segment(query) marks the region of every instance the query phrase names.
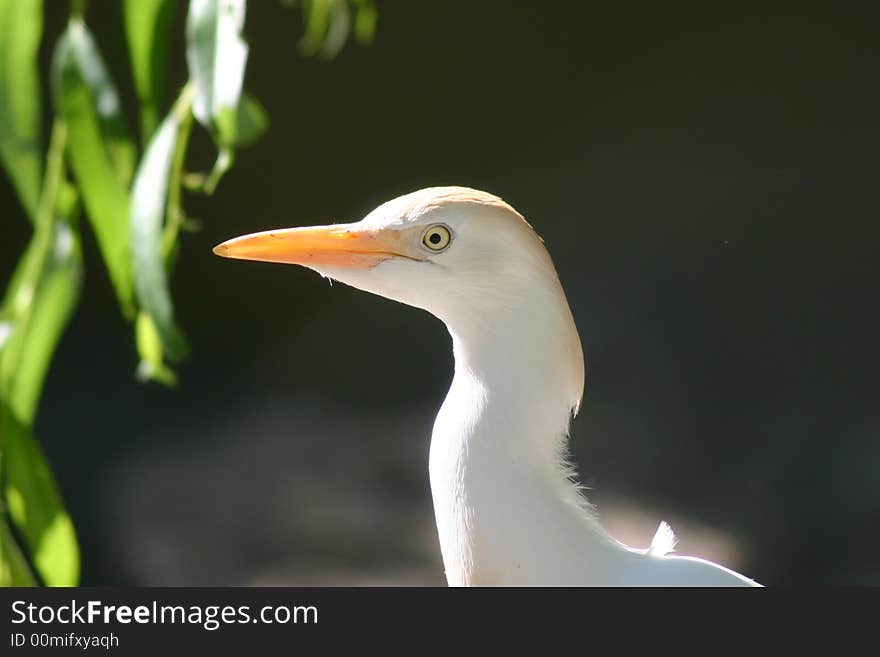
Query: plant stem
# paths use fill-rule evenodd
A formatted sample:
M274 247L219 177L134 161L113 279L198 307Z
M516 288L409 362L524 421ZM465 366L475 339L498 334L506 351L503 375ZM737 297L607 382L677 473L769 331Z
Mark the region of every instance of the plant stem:
M203 183L203 192L209 196L213 194L222 177L231 167L233 163L234 157L232 149L224 146L221 147L214 165Z

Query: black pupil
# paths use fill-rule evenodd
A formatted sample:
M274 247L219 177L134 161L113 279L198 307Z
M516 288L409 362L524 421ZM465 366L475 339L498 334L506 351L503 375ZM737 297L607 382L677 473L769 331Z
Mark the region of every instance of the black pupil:
M433 232L429 237L429 241L433 244L436 245L440 243L442 239L441 235L437 232Z

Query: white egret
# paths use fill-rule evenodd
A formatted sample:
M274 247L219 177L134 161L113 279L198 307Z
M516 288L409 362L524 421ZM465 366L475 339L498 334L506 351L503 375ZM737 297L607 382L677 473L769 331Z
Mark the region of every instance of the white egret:
M540 237L516 210L495 195L463 187L433 187L390 200L356 223L264 231L228 240L213 250L221 256L301 265L348 285L428 311L444 322L452 338L455 366L454 380L435 420L430 449L429 470L436 522L448 584L452 585L756 586L755 581L719 565L694 557L671 555L676 538L666 523L661 523L649 549L630 548L608 535L583 495L566 458L569 421L579 408L584 384L584 360L579 336L553 263Z

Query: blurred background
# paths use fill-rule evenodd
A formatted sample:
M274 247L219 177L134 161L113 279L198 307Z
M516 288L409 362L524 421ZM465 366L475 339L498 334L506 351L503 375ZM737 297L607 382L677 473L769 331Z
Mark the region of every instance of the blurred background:
M36 428L76 526L82 550L84 585L444 584L426 467L431 424L451 379L452 359L444 325L420 311L328 282L299 268L220 260L210 247L230 237L260 229L358 219L384 200L428 185L461 184L496 192L522 212L544 238L559 271L584 343L588 372L585 402L571 430L574 459L604 522L616 537L645 547L661 518L670 522L680 538L678 552L716 559L768 585L880 584L880 475L878 201L880 117L878 14L835 4L771 3L759 5L487 1L380 2L376 38L370 47L348 47L332 62L301 58L295 45L302 29L289 9L274 1L250 3L245 29L250 48L246 82L273 120L267 137L243 152L213 197L186 198L188 213L203 222L202 232L185 236L172 287L177 313L193 348L176 389L135 382L136 355L91 235L85 237L87 277L84 297L51 368ZM88 17L126 103L133 103L118 2L93 0ZM31 232L7 179L0 176L0 280L6 281ZM169 103L184 81L183 10L177 10L171 54ZM41 71L49 67L50 46L68 18L65 3L48 3ZM213 151L203 134L189 165L210 166Z

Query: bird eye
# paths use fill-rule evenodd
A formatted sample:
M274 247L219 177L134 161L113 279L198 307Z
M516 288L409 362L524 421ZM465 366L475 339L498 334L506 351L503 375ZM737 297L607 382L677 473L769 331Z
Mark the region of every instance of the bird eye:
M449 228L441 224L437 224L429 227L423 235L422 240L425 247L432 251L437 252L443 251L449 246L452 237Z

